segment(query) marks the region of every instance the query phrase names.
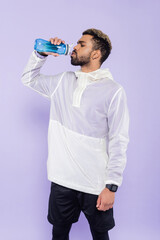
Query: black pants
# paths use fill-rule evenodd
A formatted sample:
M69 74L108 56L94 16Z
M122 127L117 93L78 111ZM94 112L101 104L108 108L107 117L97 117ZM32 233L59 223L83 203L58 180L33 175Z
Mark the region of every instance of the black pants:
M51 186L51 190L49 199L48 216L48 220L53 226L53 230L52 234L53 236L52 240L69 240L69 234L72 224L78 221L81 211L84 213L88 221L93 239L94 240L109 240L108 231L115 226L115 222L113 216L113 208L105 211L101 211L97 210L96 205L98 195L90 194L71 189L57 184L52 182Z

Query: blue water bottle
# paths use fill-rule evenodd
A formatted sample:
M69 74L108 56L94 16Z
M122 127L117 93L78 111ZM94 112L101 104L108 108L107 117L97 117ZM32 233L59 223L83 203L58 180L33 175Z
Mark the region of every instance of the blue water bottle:
M43 52L52 52L57 53L61 55L69 55L70 53L70 49L72 45L62 43L58 45L55 45L53 44L49 41L42 39L41 40L40 38L35 40L34 48L36 51Z

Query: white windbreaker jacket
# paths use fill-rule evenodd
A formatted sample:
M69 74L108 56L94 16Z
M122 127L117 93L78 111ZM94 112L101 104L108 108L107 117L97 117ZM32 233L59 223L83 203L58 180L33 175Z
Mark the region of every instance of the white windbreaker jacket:
M48 179L53 182L80 191L98 195L104 188L106 183L120 186L122 182L122 176L126 163L126 152L129 139L128 133L129 123L129 118L126 95L122 86L113 80L112 76L108 69L101 69L88 73L81 72L81 70L74 72L65 72L55 75L44 75L40 73L41 68L48 57L42 57L34 50L31 55L22 75L22 83L50 99L51 103L50 112L50 118L48 132L48 156L47 165Z

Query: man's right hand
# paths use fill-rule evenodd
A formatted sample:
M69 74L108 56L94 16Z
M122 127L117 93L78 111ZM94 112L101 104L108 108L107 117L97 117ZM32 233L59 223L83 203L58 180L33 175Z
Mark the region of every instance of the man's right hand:
M55 38L51 38L48 40L52 43L50 44L59 45L61 43L65 43L65 41L60 39L56 37ZM60 55L58 53L50 52L38 52L42 55L45 56L52 55L56 57Z

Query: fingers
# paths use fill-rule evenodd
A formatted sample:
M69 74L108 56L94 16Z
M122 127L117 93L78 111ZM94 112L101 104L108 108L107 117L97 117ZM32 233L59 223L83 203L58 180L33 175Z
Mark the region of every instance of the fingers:
M109 203L105 202L104 202L103 198L99 195L98 199L97 200L96 208L100 211L105 211L110 209L114 207L113 206L114 202L107 202Z
M58 45L62 43L65 43L65 41L60 39L57 37L53 38L51 38L48 40L52 43L50 44ZM51 52L47 54L49 55L53 55L53 56L57 57L60 55L57 53Z
M57 37L53 38L50 38L49 40L52 44L57 45L59 45L61 43L65 43L65 41L61 39L60 39Z
M107 204L103 203L103 202L100 196L99 196L97 200L97 202L96 206L98 210L103 211L109 210L109 209L113 207L113 204Z
M99 208L101 204L101 200L100 195L97 200L97 204L96 207Z
M52 55L56 57L60 56L59 55L58 53L51 52L50 55Z
M105 204L101 203L99 207L96 208L100 211L105 211L110 209L113 208L113 204Z
M43 52L46 56L51 55L55 56L56 57L60 55L58 53L50 52Z

